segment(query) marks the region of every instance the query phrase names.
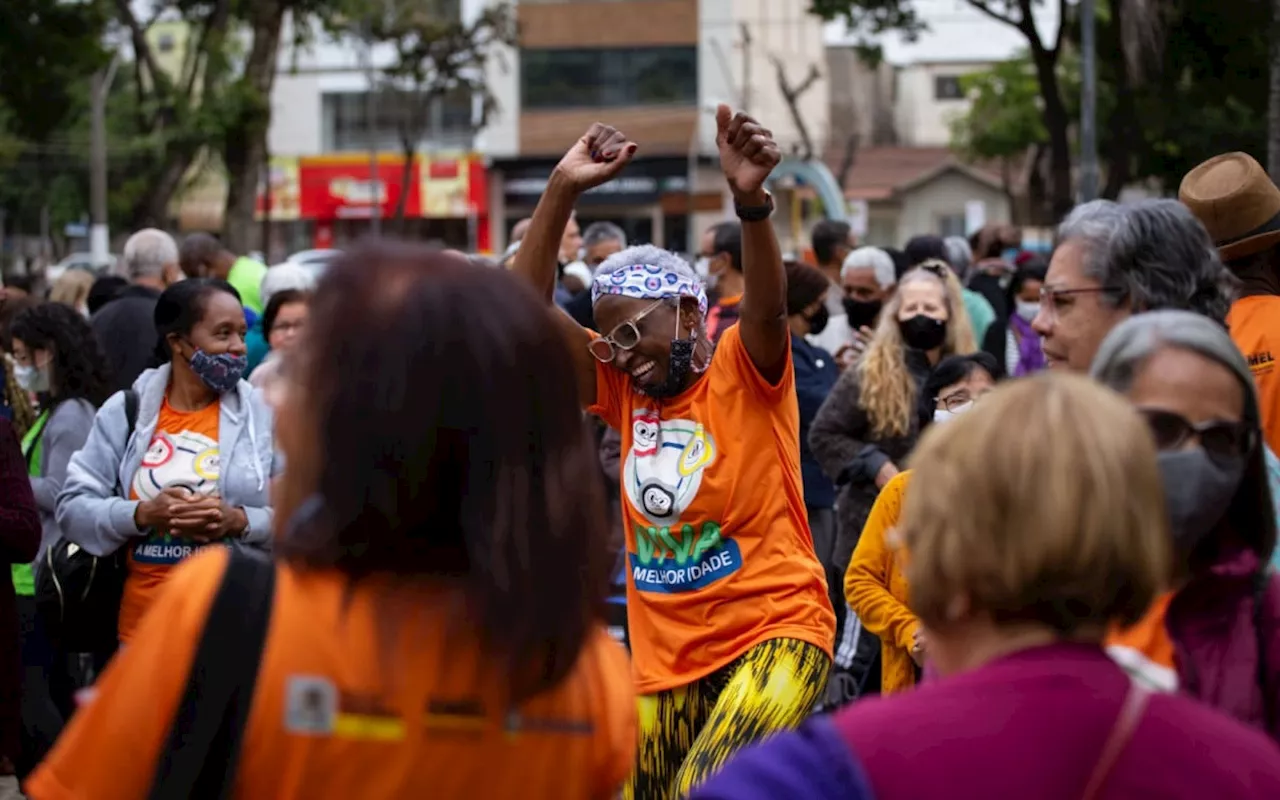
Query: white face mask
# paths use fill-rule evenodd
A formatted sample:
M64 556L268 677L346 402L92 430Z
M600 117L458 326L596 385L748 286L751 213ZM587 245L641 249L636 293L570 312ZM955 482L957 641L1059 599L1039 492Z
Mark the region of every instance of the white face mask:
M24 390L33 393L45 392L50 389L47 371L36 366L15 364L13 367L15 379Z
M934 424L947 422L968 411L972 408L973 402L969 401L958 406L954 409L935 409L934 416Z
M1039 312L1040 306L1039 302L1016 300L1016 314L1025 321L1029 323L1032 322Z
M705 256L700 256L695 263L695 270L698 275L705 280L709 277L710 263L711 259Z

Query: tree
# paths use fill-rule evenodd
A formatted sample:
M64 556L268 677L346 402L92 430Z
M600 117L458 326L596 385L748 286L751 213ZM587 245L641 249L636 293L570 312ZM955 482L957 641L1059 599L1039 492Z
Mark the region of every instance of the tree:
M394 61L382 70L383 89L396 109L397 132L403 155L403 186L408 187L419 146L430 129L433 116L448 97L460 97L470 101L477 100L481 112L477 127L482 127L498 104L486 81L486 67L499 46L516 46L518 34L513 8L506 2L485 8L473 21L461 20L457 0L418 0L418 2L394 6L375 18L370 30L372 39L392 44L395 54ZM402 191L395 212L396 221L404 222L408 192Z
M233 65L229 45L233 0L212 0L206 3L158 0L152 4L150 18L141 18L137 12L139 4L126 0L113 0L116 20L129 37L133 58L130 84L135 95L133 106L137 136L150 144L150 152L132 160L150 189L138 197L130 215L130 227L167 226L169 205L202 150L215 141L222 128L222 99ZM147 33L165 12L178 12L186 24L184 61L175 74L162 67Z
M967 4L986 16L1016 29L1027 39L1029 56L1037 77L1041 103L1040 111L1048 140L1051 182L1051 206L1055 216L1064 216L1073 205L1071 145L1069 131L1071 123L1057 71L1065 33L1068 6L1066 0L964 0ZM865 35L900 29L909 37L915 37L924 27L912 0L811 0L810 11L826 19L844 19L851 30ZM1058 9L1059 24L1056 36L1050 41L1043 40L1036 27L1033 12L1043 2L1055 2Z
M809 70L804 79L794 85L788 80L783 59L771 54L770 60L775 69L777 84L797 130L799 141L792 148L793 154L803 161L810 161L814 156L814 143L808 127L799 108L799 101L802 95L811 89L822 76L817 64L810 64Z
M1130 0L1099 5L1098 113L1105 178L1102 196L1114 199L1130 182L1152 180L1167 192L1175 191L1183 175L1203 159L1235 148L1260 154L1265 145L1268 76L1255 68L1267 55L1266 1L1225 6L1216 0L1191 0L1168 6ZM1039 116L1038 95L1032 83L1036 79L1024 57L963 79L973 103L971 111L953 125L953 146L970 158L1003 159L1030 147L1033 153L1047 142L1043 131L1028 123ZM1077 53L1068 47L1061 58L1058 73L1069 118L1078 113L1079 74ZM1066 40L1073 41L1076 32L1073 24ZM1136 26L1144 35L1130 32Z
M249 46L241 65L222 98L221 117L221 155L227 174L228 189L223 220L223 242L231 252L242 253L251 250L255 232L254 220L259 182L267 163L267 139L271 118L271 95L277 70L282 33L286 17L291 16L298 37L307 37L315 20L329 21L347 9L345 0L238 0L235 17L249 32Z
M991 69L961 76L961 88L970 101L969 112L951 121L951 147L970 161L994 161L1000 163L1004 189L1011 200L1011 208L1019 207L1014 200L1019 185L1026 183L1029 190L1041 188L1043 182L1031 179L1039 172L1044 150L1049 141L1038 102L1040 98L1038 80L1029 58L1024 55L995 65ZM1045 200L1041 192L1029 192L1029 203L1036 217L1043 216ZM1015 173L1026 180L1014 179Z
M87 107L86 83L91 75L108 61L101 43L108 17L107 9L98 2L65 3L58 0L3 0L0 4L0 100L0 210L13 228L36 231L45 213L52 229L79 218L86 207L83 189L88 180L79 156L86 142L75 143L67 131Z

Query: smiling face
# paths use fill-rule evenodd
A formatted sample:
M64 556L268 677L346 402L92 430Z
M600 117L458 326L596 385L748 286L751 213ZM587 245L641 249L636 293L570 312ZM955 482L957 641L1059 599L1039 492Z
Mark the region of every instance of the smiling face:
M1084 250L1078 242L1068 240L1055 250L1043 286L1050 295L1042 305L1031 326L1043 337L1043 348L1049 368L1083 373L1087 372L1102 342L1111 330L1130 315L1128 308L1111 306L1100 282L1084 272Z
M177 334L170 334L170 343L177 352L182 352L187 360L191 358L193 349L199 349L210 355L229 354L243 357L247 352L245 338L247 327L243 308L233 295L221 291L214 291L205 296L202 316L185 338L186 342Z
M642 391L664 385L670 369L671 343L674 338L688 338L696 328L697 312L683 309L677 324L677 308L671 303L604 294L594 306L594 316L601 333L606 336L613 335L622 326L630 322L636 326L640 334L640 342L633 348L627 351L615 345L612 365L630 375L634 385Z

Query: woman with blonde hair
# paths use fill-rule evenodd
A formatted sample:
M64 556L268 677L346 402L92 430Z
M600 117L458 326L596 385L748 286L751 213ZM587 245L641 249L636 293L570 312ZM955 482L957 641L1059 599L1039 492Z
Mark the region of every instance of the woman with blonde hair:
M929 665L943 677L907 692L854 705L835 716L815 718L798 731L777 736L737 759L693 797L698 800L788 797L895 800L924 797L1027 798L1066 800L1132 797L1244 799L1280 797L1280 753L1264 734L1186 696L1152 693L1109 658L1102 647L1111 621L1136 622L1166 584L1172 562L1164 495L1154 442L1144 420L1122 397L1080 376L1055 375L1027 378L998 389L958 420L927 432L912 462L920 490L907 493L897 537L906 551L910 601L929 639Z
M808 442L821 467L838 486L838 538L832 567L843 575L878 493L898 472L919 436L921 415L933 416L932 403L925 409L920 402L920 389L939 361L950 355L976 352L976 346L957 277L943 261L928 260L905 273L881 314L872 342L859 361L843 374L813 421ZM860 684L879 647L873 636L862 636L856 644L859 658L848 657L853 675ZM851 628L842 621L836 641L844 648L846 630ZM846 690L844 698L827 697L830 702L851 699Z
M84 317L88 319L88 299L90 291L96 279L92 273L81 269L69 269L54 282L49 297L50 301L68 306L74 309Z

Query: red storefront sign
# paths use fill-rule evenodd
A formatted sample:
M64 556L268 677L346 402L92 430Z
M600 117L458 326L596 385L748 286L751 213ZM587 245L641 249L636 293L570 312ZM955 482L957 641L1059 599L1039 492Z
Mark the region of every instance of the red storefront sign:
M374 179L370 179L370 161L368 157L343 155L299 159L299 216L304 219L321 220L350 219L367 219L377 215L383 218L393 217L401 197L405 196L405 217L416 217L421 215L420 184L417 163L411 166L406 184L402 158L380 157Z

